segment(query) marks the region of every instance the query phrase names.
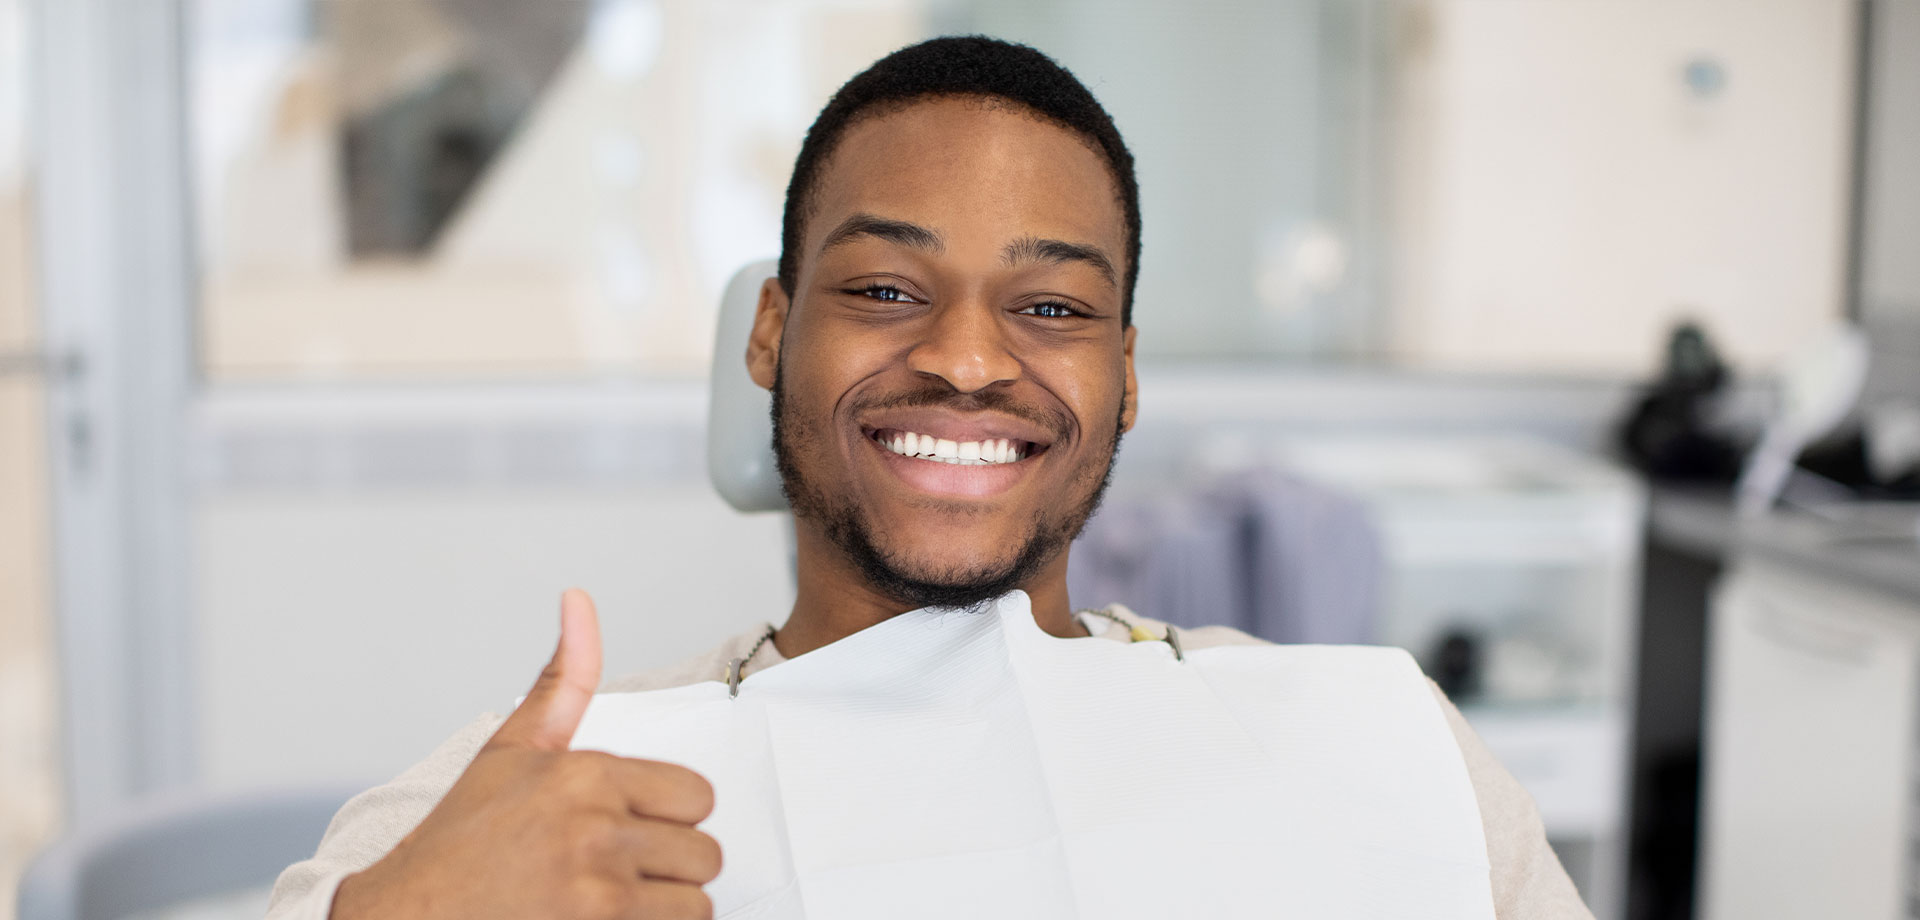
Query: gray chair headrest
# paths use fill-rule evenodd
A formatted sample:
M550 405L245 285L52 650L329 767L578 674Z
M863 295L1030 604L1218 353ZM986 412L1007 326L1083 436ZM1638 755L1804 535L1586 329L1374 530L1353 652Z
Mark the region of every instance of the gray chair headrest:
M720 305L710 377L710 397L707 440L709 476L717 492L734 508L743 512L778 511L787 509L772 448L771 395L751 380L743 361L763 282L777 274L777 262L769 260L750 263L738 271L726 287Z

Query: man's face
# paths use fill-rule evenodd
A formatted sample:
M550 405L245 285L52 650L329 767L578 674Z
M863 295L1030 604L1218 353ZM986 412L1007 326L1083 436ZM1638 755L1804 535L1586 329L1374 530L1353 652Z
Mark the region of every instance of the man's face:
M1133 412L1132 331L1121 323L1126 224L1106 162L1077 135L1010 106L943 98L863 121L848 131L826 165L809 215L791 303L772 281L765 288L748 361L756 380L775 390L777 451L796 518L826 536L882 593L911 606L970 603L1018 587L1049 566L1064 564L1063 550L1098 502L1121 433L1131 426Z

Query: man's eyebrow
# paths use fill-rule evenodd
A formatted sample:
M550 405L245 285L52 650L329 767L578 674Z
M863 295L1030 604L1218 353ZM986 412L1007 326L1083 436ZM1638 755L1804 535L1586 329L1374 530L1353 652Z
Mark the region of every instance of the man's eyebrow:
M936 253L944 251L944 242L939 234L930 229L910 222L885 218L867 213L857 213L845 220L827 235L819 250L823 253L837 246L861 237L873 237L900 245Z
M1118 286L1118 275L1110 259L1098 247L1058 240L1024 237L1009 244L1003 251L1003 257L1007 264L1016 265L1023 262L1040 261L1057 263L1078 262L1089 265L1101 273L1110 286Z

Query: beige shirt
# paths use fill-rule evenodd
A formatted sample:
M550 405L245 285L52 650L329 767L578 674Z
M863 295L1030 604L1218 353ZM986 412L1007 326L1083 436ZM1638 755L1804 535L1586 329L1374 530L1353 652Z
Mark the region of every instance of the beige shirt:
M388 783L355 796L334 817L314 857L290 867L277 879L267 920L326 920L339 882L381 858L426 817L504 720L500 715L486 714L457 732L427 758ZM1437 685L1433 689L1462 753L1478 801L1491 869L1493 901L1498 919L1593 920L1546 839L1542 823L1531 797L1491 754ZM676 666L614 680L603 687L603 692L631 692L672 688L723 677L728 662L747 653L771 627L765 624L725 641L718 648ZM1264 642L1224 626L1180 631L1183 645L1190 649ZM1131 626L1094 614L1080 615L1093 636L1129 642ZM785 660L770 642L762 644L743 669L749 673ZM1144 626L1152 635L1164 635L1164 626L1117 606L1108 610L1124 623Z

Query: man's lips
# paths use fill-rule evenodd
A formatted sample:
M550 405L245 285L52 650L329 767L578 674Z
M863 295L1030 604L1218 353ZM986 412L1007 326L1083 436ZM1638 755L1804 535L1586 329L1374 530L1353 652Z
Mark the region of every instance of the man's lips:
M906 457L960 465L991 465L1018 462L1045 451L1043 446L1027 440L997 437L954 439L896 429L878 429L863 432L869 439L895 454Z
M912 433L882 427L864 438L881 463L911 490L932 496L981 498L997 496L1016 486L1039 461L1030 451L1045 451L1032 443L996 438L974 442L937 442L929 455L907 455L898 449Z
M930 495L957 498L988 498L1010 490L1030 473L1057 438L1044 425L1016 414L996 411L962 411L940 406L889 408L860 416L860 432L886 468L911 490Z
M1015 415L999 412L963 412L937 407L877 411L857 417L863 433L870 438L882 432L890 439L894 434L910 434L958 444L1006 440L1026 444L1025 455L1032 456L1042 451L1060 437L1050 427Z

